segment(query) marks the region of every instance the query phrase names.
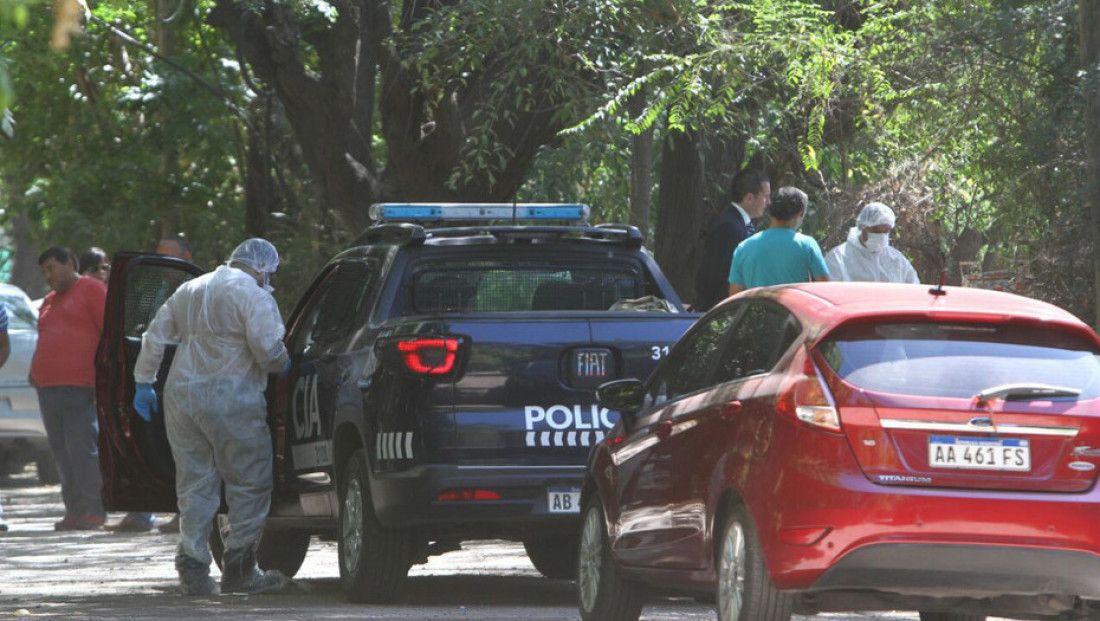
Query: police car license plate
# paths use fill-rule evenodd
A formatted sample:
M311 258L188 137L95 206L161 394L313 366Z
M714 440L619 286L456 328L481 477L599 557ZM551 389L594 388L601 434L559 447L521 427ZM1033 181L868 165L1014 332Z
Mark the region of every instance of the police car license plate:
M932 435L929 439L929 466L940 468L971 469L1009 471L1030 471L1030 445L1028 439L988 438L962 437Z
M579 514L580 510L580 505L581 488L564 486L566 487L548 487L548 512L554 514Z

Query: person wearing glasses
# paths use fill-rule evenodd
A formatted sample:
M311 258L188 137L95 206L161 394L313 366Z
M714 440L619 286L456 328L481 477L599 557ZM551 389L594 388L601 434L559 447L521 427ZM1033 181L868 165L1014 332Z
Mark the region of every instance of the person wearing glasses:
M106 252L102 249L98 247L92 247L85 252L79 257L80 273L81 276L89 276L106 283L109 276L111 267Z

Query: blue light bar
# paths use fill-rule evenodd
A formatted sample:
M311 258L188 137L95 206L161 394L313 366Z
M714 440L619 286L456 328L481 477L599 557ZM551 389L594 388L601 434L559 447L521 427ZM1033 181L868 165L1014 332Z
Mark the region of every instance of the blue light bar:
M454 221L516 220L550 220L587 221L590 213L590 206L583 204L530 203L378 203L370 206L369 215L373 221L418 221L431 220Z

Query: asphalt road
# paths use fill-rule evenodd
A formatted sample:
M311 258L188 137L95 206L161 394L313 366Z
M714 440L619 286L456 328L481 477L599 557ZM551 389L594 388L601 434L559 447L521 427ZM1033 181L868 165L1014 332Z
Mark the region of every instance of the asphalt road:
M0 482L0 496L11 531L0 535L0 617L39 617L69 619L184 619L213 618L298 620L397 619L407 621L445 619L558 621L578 618L573 583L542 578L529 562L520 545L506 542L474 543L413 568L402 604L379 606L346 603L339 584L335 543L315 540L290 592L258 596L183 597L177 594L173 563L175 536L158 533L118 534L103 532L53 532L52 524L63 515L58 486L38 486L31 467L26 472ZM716 620L713 609L689 599L654 598L644 609L643 620ZM917 621L914 613L878 613L863 615L820 615L829 621Z

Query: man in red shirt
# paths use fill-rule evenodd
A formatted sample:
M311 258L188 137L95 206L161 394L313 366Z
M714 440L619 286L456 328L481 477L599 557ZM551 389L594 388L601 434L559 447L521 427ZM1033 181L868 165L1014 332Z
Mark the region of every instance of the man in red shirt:
M43 300L39 313L37 348L32 361L30 375L38 393L41 411L49 445L60 474L66 517L55 524L55 530L91 530L103 528L105 513L101 498L102 481L98 456L98 425L95 401L95 354L103 324L107 285L97 279L78 275L76 257L68 248L54 246L42 253L38 261L45 279L52 290Z

